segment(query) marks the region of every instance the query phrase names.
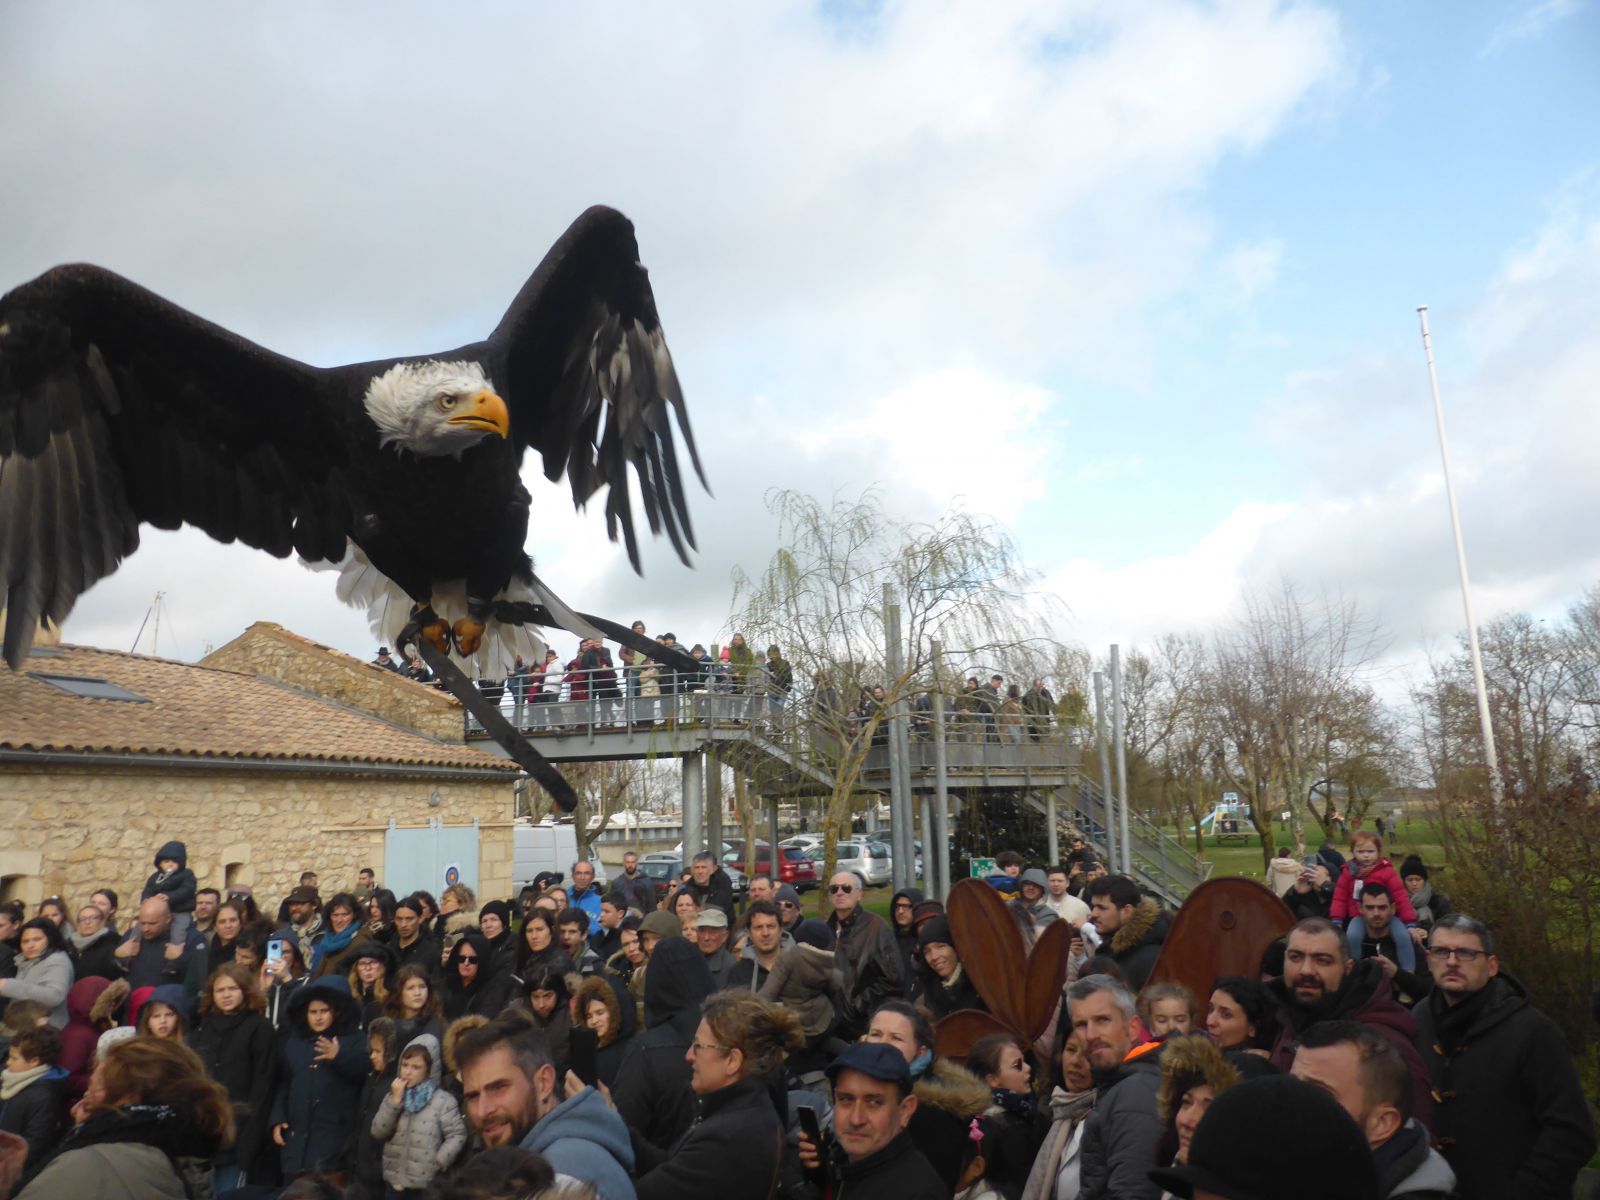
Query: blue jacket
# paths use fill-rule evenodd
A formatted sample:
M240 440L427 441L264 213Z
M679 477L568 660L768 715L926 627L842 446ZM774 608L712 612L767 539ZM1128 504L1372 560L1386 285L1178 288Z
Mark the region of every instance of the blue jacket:
M351 1140L359 1113L362 1088L370 1070L367 1044L359 1029L359 1011L346 979L336 975L320 978L298 989L290 1002L286 1033L281 1046L282 1068L280 1086L273 1105L271 1127L286 1123L290 1126L281 1152L282 1170L287 1177L319 1169L335 1169ZM306 1010L311 1000L324 999L334 1009L334 1022L325 1035L313 1034L307 1025ZM315 1061L317 1036L334 1037L338 1043L337 1055L330 1061Z
M539 1120L522 1142L523 1148L543 1155L557 1174L592 1183L597 1189L602 1200L637 1200L630 1174L635 1164L628 1129L620 1116L593 1089L587 1087Z
M591 932L597 927L601 911L602 891L597 882L581 893L575 888L569 891L569 902L572 907L582 910L589 915Z

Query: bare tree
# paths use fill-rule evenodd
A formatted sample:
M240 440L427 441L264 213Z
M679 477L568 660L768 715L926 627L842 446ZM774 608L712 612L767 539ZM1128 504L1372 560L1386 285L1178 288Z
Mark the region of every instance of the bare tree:
M931 687L948 685L931 677L930 639L939 638L954 656L994 662L1026 645L1053 657L1055 644L1047 637L1049 601L1031 593L1032 580L1008 535L984 519L956 507L931 523L908 522L891 514L876 488L855 499L826 502L797 491L773 491L766 499L780 526L780 549L758 577L736 570L732 623L750 642L779 644L792 664L797 680L811 683L807 752L833 778L824 818L827 831L843 833L859 790L861 770L875 737L897 707ZM901 607L903 631L910 650L898 675L890 677L885 663L883 596L888 584ZM825 870L831 874L836 862L832 837L828 838Z

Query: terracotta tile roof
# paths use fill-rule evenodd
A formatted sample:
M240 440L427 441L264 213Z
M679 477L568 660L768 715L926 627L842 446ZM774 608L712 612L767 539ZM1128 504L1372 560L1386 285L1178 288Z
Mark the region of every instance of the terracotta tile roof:
M63 646L36 651L17 673L0 666L0 748L15 749L363 763L494 769L514 774L518 767L504 758L461 745L438 741L350 708L255 675L95 648ZM139 697L140 701L85 697L47 680L47 675L102 680Z

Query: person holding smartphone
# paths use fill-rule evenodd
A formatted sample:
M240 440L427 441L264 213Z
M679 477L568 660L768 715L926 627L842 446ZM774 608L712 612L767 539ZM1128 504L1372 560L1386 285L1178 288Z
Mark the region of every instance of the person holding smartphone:
M298 938L274 935L266 942L266 954L260 971L265 984L266 1014L276 1031L282 1032L287 1024L292 1002L306 983L308 975Z

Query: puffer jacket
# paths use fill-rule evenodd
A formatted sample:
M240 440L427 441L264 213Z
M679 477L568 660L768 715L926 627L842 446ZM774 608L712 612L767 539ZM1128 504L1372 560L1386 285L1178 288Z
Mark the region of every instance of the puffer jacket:
M1125 1060L1110 1072L1095 1074L1100 1096L1095 1110L1085 1124L1081 1155L1081 1196L1088 1200L1114 1196L1119 1200L1157 1200L1162 1194L1161 1186L1150 1181L1148 1172L1154 1167L1162 1129L1157 1103L1162 1076L1160 1061L1161 1047L1148 1044L1135 1048Z
M1130 988L1135 991L1143 988L1158 959L1169 928L1169 919L1153 898L1143 897L1135 909L1133 916L1111 936L1109 947L1110 955L1126 975Z
M94 1065L94 1054L102 1028L98 1022L109 1018L119 997L123 1003L129 994L128 985L122 981L115 983L98 975L79 980L71 986L68 996L69 1021L61 1032L61 1052L57 1063L71 1075L69 1086L74 1099L82 1095L86 1088ZM111 1004L101 1004L102 995L115 986Z
M842 992L843 980L834 952L822 950L804 943L798 943L781 955L759 993L765 999L776 1001L795 1013L806 1037L810 1040L826 1035L833 1026L836 1013L832 997Z
M289 1128L281 1154L282 1169L287 1176L337 1167L350 1141L359 1107L361 1089L370 1068L367 1045L359 1030L358 1013L345 978L329 975L297 989L289 1004L288 1031L281 1044L281 1083L272 1109L271 1128L287 1122ZM334 1022L325 1035L338 1041L338 1049L332 1061L315 1059L317 1034L310 1032L305 1009L313 999L325 1000L334 1010Z
M48 1020L53 1029L62 1030L69 1020L67 999L74 982L74 967L69 954L64 950L47 952L32 960L17 956L14 960L16 971L14 978L7 980L2 994L5 1001L31 1000L39 1002L50 1009Z
M383 1178L390 1187L399 1190L425 1188L438 1175L452 1165L466 1142L466 1129L457 1101L441 1085L441 1055L439 1043L432 1035L424 1034L412 1040L406 1048L419 1047L427 1051L431 1062L429 1082L434 1089L426 1104L416 1112L409 1112L389 1094L384 1097L373 1120L372 1136L385 1143L383 1151Z

